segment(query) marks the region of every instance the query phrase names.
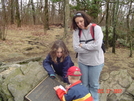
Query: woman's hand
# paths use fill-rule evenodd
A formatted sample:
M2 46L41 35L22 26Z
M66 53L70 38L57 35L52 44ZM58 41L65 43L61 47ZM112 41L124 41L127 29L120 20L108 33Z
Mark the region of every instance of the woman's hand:
M82 47L82 44L79 44L80 47Z

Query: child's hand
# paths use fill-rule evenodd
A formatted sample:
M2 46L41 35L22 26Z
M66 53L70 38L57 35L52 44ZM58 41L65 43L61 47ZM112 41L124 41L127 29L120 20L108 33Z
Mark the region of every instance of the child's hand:
M59 89L59 86L55 86L54 89L55 90Z
M66 84L65 88L68 89L70 85L71 84L67 85Z

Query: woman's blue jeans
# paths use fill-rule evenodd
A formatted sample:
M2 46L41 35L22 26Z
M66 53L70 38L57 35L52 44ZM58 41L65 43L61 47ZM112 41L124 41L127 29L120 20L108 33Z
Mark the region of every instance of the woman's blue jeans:
M94 99L94 101L99 101L99 96L98 92L99 86L99 80L100 74L104 65L104 64L99 65L95 66L91 66L85 65L79 62L78 65L79 63L79 68L81 69L82 75L81 79L84 86L85 85L89 90L89 91Z

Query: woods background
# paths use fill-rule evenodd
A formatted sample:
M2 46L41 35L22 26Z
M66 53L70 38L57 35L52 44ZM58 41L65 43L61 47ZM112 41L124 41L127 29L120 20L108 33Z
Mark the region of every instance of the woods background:
M134 49L134 0L0 0L0 101L25 101L25 96L40 82L47 76L48 76L41 63L48 53L53 42L61 37L64 40L70 52L71 59L72 59L77 67L77 60L75 57L76 53L74 51L72 47L72 38L71 21L73 16L76 11L84 11L88 13L92 18L93 22L101 26L104 34L104 39L106 48L105 59L105 64L101 73L100 80L100 89L105 91L100 96L100 101L134 101L134 59L133 55ZM43 94L40 90L39 92L37 95ZM117 91L121 90L122 93ZM111 90L111 92L108 91Z
M78 11L84 11L88 13L92 18L94 23L96 23L101 26L104 34L104 38L106 49L107 49L112 46L112 52L116 54L116 45L121 45L121 46L129 48L130 52L129 56L132 57L132 52L134 48L134 1L132 0L0 0L0 39L4 41L5 40L8 33L6 31L10 25L14 24L18 27L20 27L23 25L43 25L44 27L44 33L46 33L49 28L50 25L59 25L63 27L64 27L64 40L68 34L71 34L69 32L71 24L71 19L75 12Z

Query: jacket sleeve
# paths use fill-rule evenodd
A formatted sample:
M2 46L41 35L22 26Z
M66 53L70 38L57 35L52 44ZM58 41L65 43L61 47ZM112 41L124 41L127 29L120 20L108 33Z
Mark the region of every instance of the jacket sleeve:
M71 68L69 67L74 66L74 63L72 61L70 56L68 55L65 59L63 63L63 72L62 70L63 74L63 81L67 83L69 83L68 80L67 76L67 72L68 68Z
M94 31L95 41L92 41L94 42L87 44L89 43L85 44L82 44L82 48L88 50L97 50L101 49L101 47L103 39L103 34L102 30L100 26L96 25L94 28Z
M82 48L78 45L80 44L79 39L79 34L78 36L79 30L75 30L73 33L73 47L75 51L75 52L82 53L88 53L90 51L86 50L88 49Z
M63 96L67 93L65 91L59 88L59 89L56 90L56 93L58 97L61 101L65 101L65 97Z
M47 55L46 59L43 60L43 65L44 69L48 72L49 76L51 74L55 74L53 69L51 65L52 65L52 61L50 55L48 53L48 57Z
M56 93L60 100L61 101L72 101L74 96L73 97L74 93L72 90L70 93L70 91L67 93L63 90L59 88L59 89L56 90Z

